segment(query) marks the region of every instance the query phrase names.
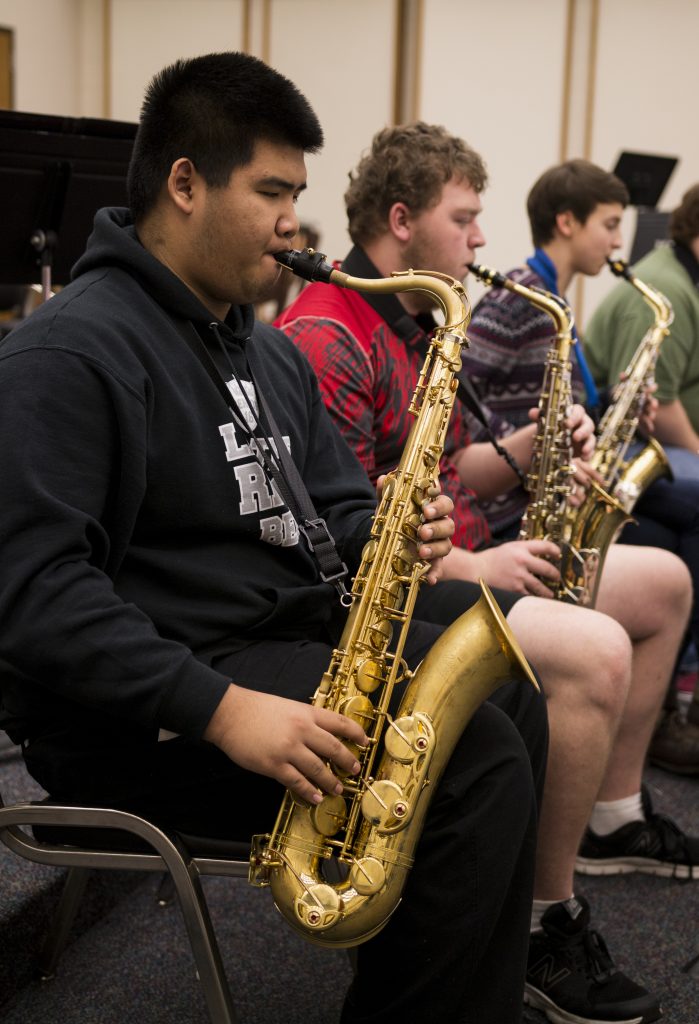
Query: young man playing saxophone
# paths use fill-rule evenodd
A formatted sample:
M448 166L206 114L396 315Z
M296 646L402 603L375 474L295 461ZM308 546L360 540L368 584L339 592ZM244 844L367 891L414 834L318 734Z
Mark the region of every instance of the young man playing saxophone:
M177 62L157 75L148 88L129 174L130 209L103 209L71 283L11 334L0 351L0 473L5 493L0 509L0 595L3 726L22 744L28 769L53 797L90 806L106 804L144 815L170 831L243 839L272 828L285 788L314 806L360 768L351 745L365 745L365 731L349 717L308 702L332 658L343 616L335 588L322 580L317 562L276 486L279 469L264 459L273 430L259 398L266 393L299 474L349 567L356 568L376 504L374 487L326 414L310 366L282 333L254 321L253 308L281 273L274 255L287 250L298 226L295 204L306 185L305 153L320 148L323 131L307 101L287 79L248 54L220 53ZM402 901L382 932L359 948L357 973L343 1010L344 1024L401 1024L410 1019L519 1024L536 830L535 780L545 765L546 721L544 702L531 686L505 685L473 715L436 787ZM432 563L427 580L437 579L453 528L448 497L427 500L418 530L419 556ZM443 629L412 619L404 654L416 666ZM223 398L206 369L206 352L224 373Z
M557 579L556 546L544 541L514 542L495 547L473 491L489 497L511 486L514 474L488 445L469 444L464 408L457 402L442 479L455 504L455 545L444 568L453 578L478 578L527 595L510 610L507 620L540 674L548 699L551 741L538 847L527 998L551 1012L553 1020L650 1022L661 1016L657 999L617 970L603 943L589 927L589 908L573 894L573 872L579 845L597 798L642 819L640 796L642 766L648 742L688 614L690 590L685 566L664 551L649 555L645 568L622 565L608 572L601 606L614 616L545 599L551 592L539 578ZM350 273L377 277L419 266L463 278L484 240L478 222L486 174L479 155L440 128L420 123L379 132L352 178L346 197L350 233L355 246L341 266ZM277 321L314 364L328 408L373 479L393 465L409 428L406 397L415 384L422 357L421 342L434 323L430 304L416 295L402 295L385 302L310 285ZM645 574L661 589L664 603L644 610L632 594ZM504 442L526 468L534 431L528 426ZM584 455L592 426L575 409L569 421ZM686 874L693 870L684 860L681 870Z
M620 222L629 195L623 183L611 173L586 160L570 160L546 170L530 189L527 206L535 253L524 266L513 269L511 276L519 283L565 294L577 274L593 276L601 272L614 251L621 245ZM498 287L486 293L475 309L469 328L470 346L463 362L478 392L491 413L515 427L528 422L530 409L539 394L546 356L553 339L552 321L522 298ZM670 448L669 456L675 479L659 478L648 487L632 510L636 521L621 531L620 546L609 553L616 559L634 557L623 545L664 548L680 556L690 571L694 595L688 633L699 649L699 483L689 464L699 460L685 449ZM687 269L698 265L691 249L691 234L699 225L699 190L690 191L677 216L676 236L682 248L653 253L644 260L645 265L666 267L658 287L676 279L682 287L668 289L670 302L676 300L681 349L691 348L689 323L692 317L692 281ZM693 703L691 720L687 721L679 710L675 687L671 684L648 752L653 763L680 774L699 775L699 687ZM527 502L527 494L517 486L484 508L490 524L500 538L513 535ZM573 390L577 398L599 408L600 399L593 379L603 363L599 336L594 347L596 361L587 370L584 352L576 344L572 361ZM648 328L648 307L629 282L621 282L613 293L615 306L620 301L640 306L643 314L632 319L637 332L633 343L627 333L623 360L616 358L613 365L626 367ZM654 398L653 407L665 425L667 409ZM673 321L669 335L661 344L658 361L672 341ZM664 382L661 399L671 393ZM677 410L669 409L669 417L674 423Z
M676 476L699 477L699 182L688 189L670 217L667 244L660 245L644 256L632 270L641 280L658 289L672 303L674 318L659 353L656 368L658 410L655 421L655 436L664 447ZM591 373L598 384L612 386L631 358L639 342L652 322L651 314L636 290L621 281L595 310L585 330L584 347Z

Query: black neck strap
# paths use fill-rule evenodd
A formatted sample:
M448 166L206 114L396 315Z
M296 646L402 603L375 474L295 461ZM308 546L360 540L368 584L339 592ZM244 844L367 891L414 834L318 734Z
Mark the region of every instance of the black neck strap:
M259 442L255 446L264 470L272 480L295 519L318 565L321 579L336 586L343 606L352 602L344 583L348 570L340 558L325 520L317 514L307 489L282 437L269 405L248 361L248 367L260 406L262 416L274 442L274 450L270 457ZM175 321L177 329L185 342L200 361L225 403L235 422L241 425L241 413L231 405L232 397L224 378L211 352L191 322ZM251 440L255 440L254 435L250 433Z

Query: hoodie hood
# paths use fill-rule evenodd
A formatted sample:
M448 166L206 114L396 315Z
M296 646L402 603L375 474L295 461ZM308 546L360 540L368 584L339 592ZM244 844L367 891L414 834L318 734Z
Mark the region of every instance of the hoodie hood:
M72 268L71 277L74 281L94 271L99 271L109 267L117 267L136 279L146 292L163 308L174 317L192 322L201 331L213 322L220 326L221 322L208 310L192 291L166 266L146 249L139 240L130 212L127 208L103 208L97 212L85 252ZM251 305L231 307L224 325L240 340L249 338L254 325L254 311Z

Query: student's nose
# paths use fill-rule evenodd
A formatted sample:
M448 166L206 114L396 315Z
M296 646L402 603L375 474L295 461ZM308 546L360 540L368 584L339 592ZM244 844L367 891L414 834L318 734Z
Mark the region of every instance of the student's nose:
M291 205L279 218L276 228L278 235L290 241L298 231L300 224L296 212L295 205Z
M469 238L469 245L471 249L476 249L482 247L487 242L480 226L476 221L473 225L473 230Z

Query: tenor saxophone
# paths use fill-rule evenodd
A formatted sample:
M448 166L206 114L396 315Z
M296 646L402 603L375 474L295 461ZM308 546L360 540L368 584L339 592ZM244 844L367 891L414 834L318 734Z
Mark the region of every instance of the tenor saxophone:
M445 631L413 673L404 662L402 654L420 583L429 565L416 557L416 542L423 502L434 494L470 312L460 282L430 271L409 271L374 280L350 277L325 262L323 254L307 250L278 256L280 262L301 276L367 292L427 291L444 311L445 325L435 331L409 407L414 421L397 469L387 477L351 593L351 603L342 636L312 700L315 705L337 711L360 723L370 739L364 751L353 748L361 767L357 777L343 776L343 795L325 795L320 805L309 807L287 790L272 832L253 839L250 873L252 885L270 885L277 908L296 931L320 946L351 947L371 938L384 926L399 903L432 792L467 722L484 699L505 681L516 678L538 685L494 598L483 582L480 600ZM395 714L391 699L396 685L405 689Z
M630 512L641 495L653 481L663 476L672 478L672 473L666 454L658 441L651 437L641 451L626 462L627 449L634 438L647 393L655 384L655 368L661 344L668 333L674 318L673 306L663 294L639 279L629 270L624 260L609 260L608 264L615 275L623 278L636 288L653 313L653 323L644 336L613 393L611 401L599 424L597 446L591 462L602 478L606 489Z
M622 505L595 481L591 480L582 506L575 508L568 501L571 490L573 448L570 431L565 422L573 402L571 352L574 324L572 312L564 300L542 289L526 286L492 269L471 263L470 268L484 283L504 288L519 295L548 314L555 323L556 336L547 353L535 436L526 487L529 493L529 501L522 521L519 538L525 540L540 539L550 540L558 546L561 553L558 582L544 581L557 599L583 606L594 606L603 563L609 547L629 517Z

